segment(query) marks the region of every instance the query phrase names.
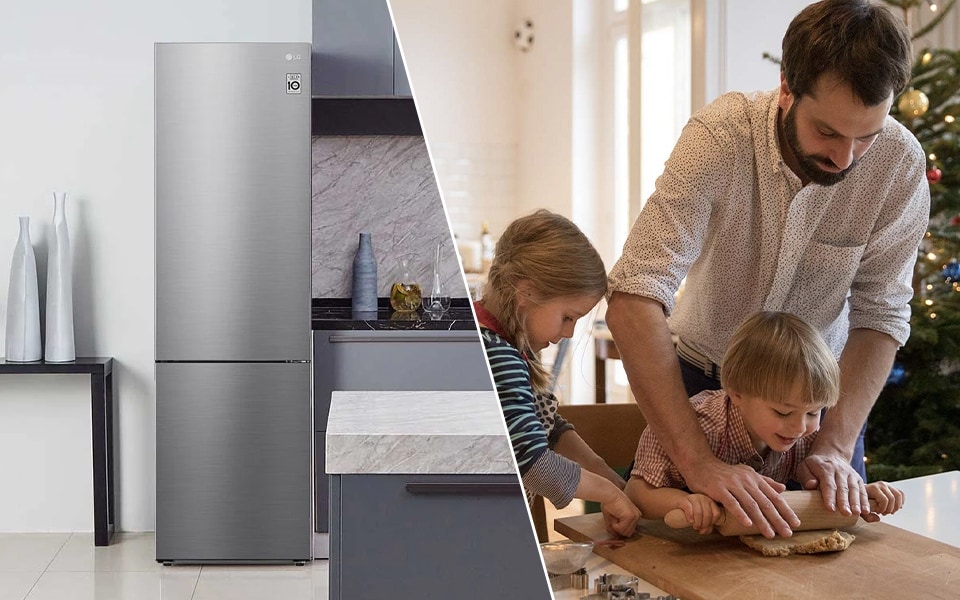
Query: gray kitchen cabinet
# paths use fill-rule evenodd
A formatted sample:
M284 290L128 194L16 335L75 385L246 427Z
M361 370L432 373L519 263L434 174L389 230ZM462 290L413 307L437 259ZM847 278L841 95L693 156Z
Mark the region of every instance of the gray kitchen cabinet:
M394 95L404 97L412 97L412 91L406 71L399 45L395 36L394 38Z
M484 391L493 389L482 343L475 330L410 330L396 331L340 330L340 331L314 331L314 380L315 431L325 431L330 402L330 394L333 390L354 391L394 390L399 391L422 390L471 390Z
M400 54L396 47L394 32L386 0L313 0L312 95L319 97L358 97L411 96Z
M523 494L515 475L431 475L344 474L334 476L330 492L335 514L340 516L331 533L330 600L361 598L516 598L549 600L550 595L528 518Z
M471 390L484 391L493 389L482 344L476 330L316 330L314 335L314 424L316 453L322 452L332 391L364 391ZM329 531L328 493L329 479L324 470L324 463L318 455L315 459L315 532L322 533Z

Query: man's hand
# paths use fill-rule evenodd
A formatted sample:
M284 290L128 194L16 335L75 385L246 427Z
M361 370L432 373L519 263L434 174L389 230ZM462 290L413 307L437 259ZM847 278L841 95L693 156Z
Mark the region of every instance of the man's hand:
M691 472L683 474L690 490L704 494L723 505L727 513L727 518L734 518L745 526L756 525L762 535L771 539L776 533L786 538L792 535L792 528L800 525L799 519L780 494L786 489L784 485L759 474L747 465L728 465L715 458L708 461L703 461Z
M847 458L838 454L815 453L807 456L797 469L797 477L805 489L820 489L825 507L831 511L838 511L844 515L860 514L870 515L870 508L866 486L860 476L851 466Z

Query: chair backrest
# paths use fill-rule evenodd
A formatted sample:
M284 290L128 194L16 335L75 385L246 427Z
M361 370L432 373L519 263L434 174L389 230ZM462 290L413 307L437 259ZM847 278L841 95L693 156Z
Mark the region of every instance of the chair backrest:
M620 471L629 466L635 455L640 436L647 423L635 402L620 404L560 405L558 410L562 417L573 424L581 438L610 466L616 470ZM539 542L547 542L549 537L546 514L543 497L536 496L530 510Z
M608 465L618 470L628 466L634 458L641 433L646 426L646 422L636 403L569 405L560 405L559 410L560 415L572 424L580 436Z

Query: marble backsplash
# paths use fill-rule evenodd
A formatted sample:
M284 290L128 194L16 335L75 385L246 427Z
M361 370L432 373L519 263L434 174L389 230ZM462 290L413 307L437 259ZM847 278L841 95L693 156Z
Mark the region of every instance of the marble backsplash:
M451 297L466 297L467 293L424 138L417 136L315 136L312 140L312 289L314 298L351 297L352 267L360 232L370 232L378 265L378 297L388 297L392 283L401 277L400 258L408 255L411 274L427 295L432 284L433 264L437 244L443 241L441 273L443 284Z

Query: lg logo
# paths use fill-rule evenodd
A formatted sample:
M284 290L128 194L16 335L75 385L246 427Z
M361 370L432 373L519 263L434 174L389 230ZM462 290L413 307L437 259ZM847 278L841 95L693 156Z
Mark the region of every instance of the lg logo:
M301 73L286 73L286 94L301 94Z

